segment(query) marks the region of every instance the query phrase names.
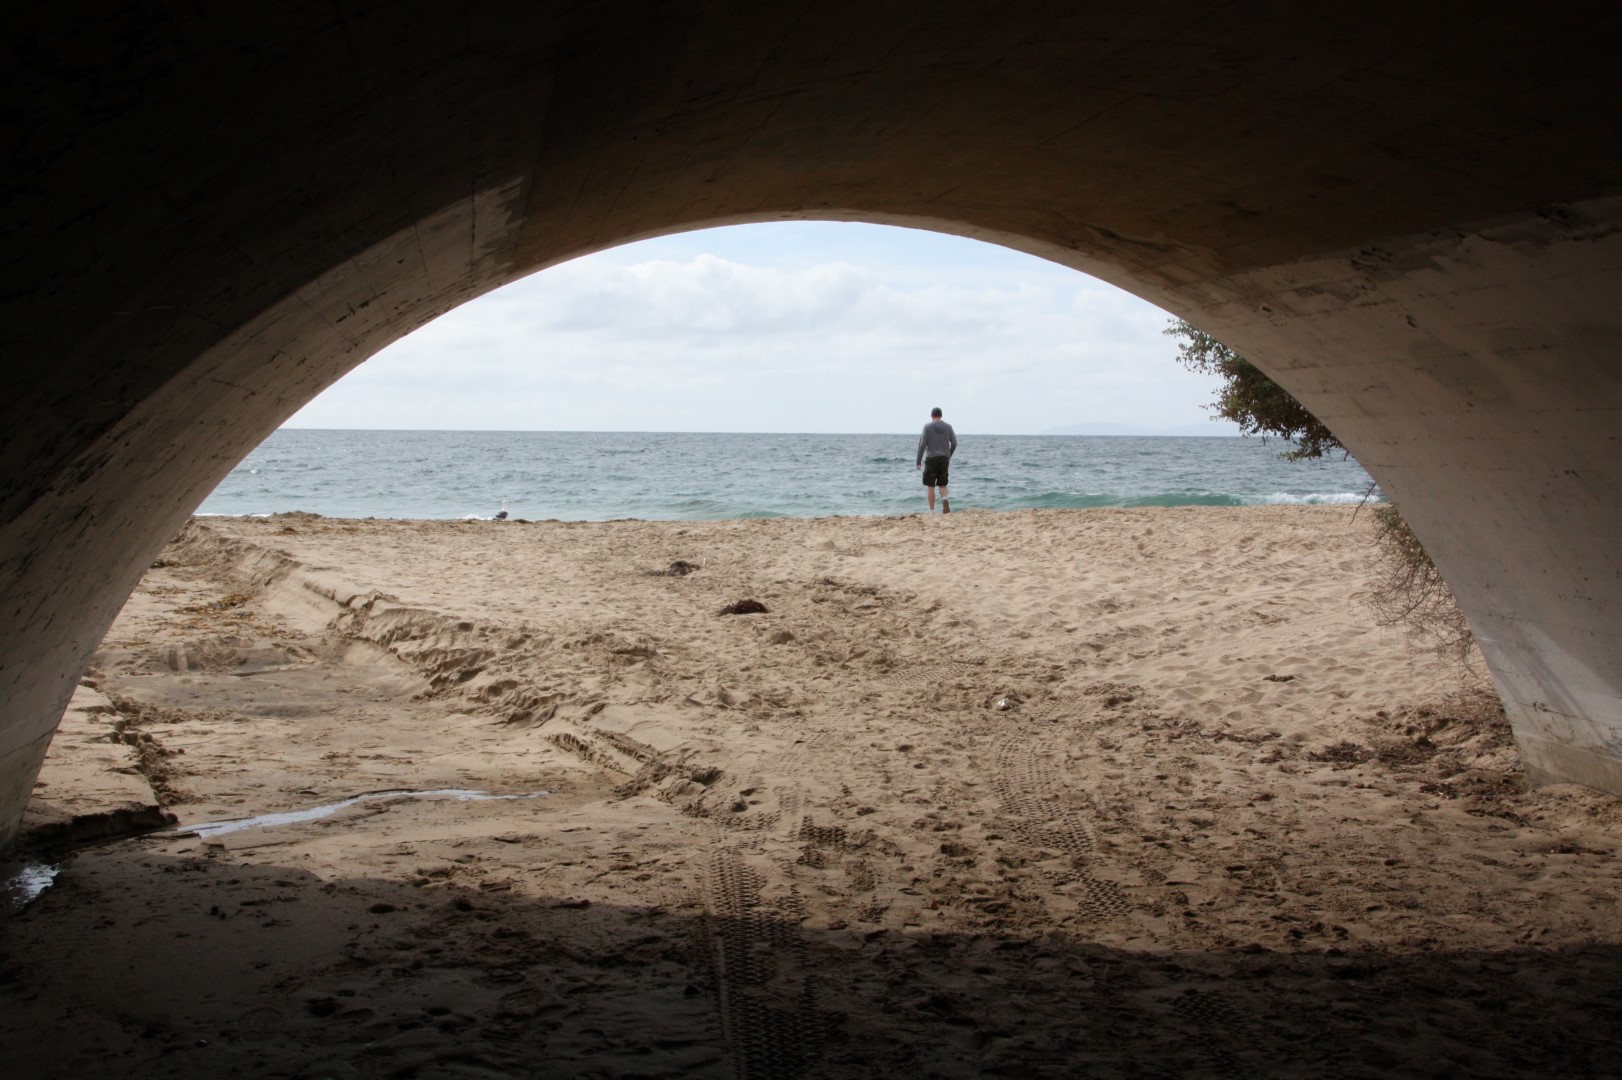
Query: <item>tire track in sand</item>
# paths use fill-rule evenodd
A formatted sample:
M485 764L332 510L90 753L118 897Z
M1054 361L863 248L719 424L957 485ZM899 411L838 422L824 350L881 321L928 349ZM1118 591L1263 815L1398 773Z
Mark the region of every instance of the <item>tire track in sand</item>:
M1054 849L1068 857L1072 870L1048 875L1055 888L1071 887L1076 891L1079 914L1097 921L1127 914L1133 906L1117 884L1091 873L1095 844L1091 830L1057 797L1058 784L1052 766L1021 737L1001 741L994 752L993 785L1006 815L1005 826L1020 840L1033 847Z
M1115 883L1098 877L1088 868L1096 861L1093 832L1058 798L1058 777L1044 754L1016 736L1000 743L994 754L996 768L994 784L1008 817L1005 823L1010 832L1031 846L1058 850L1069 858L1072 871L1048 876L1055 888L1068 887L1080 891L1078 907L1082 914L1097 921L1127 915L1134 905ZM1237 1080L1248 1074L1236 1051L1249 1043L1254 1027L1219 994L1188 988L1167 1005L1178 1022L1190 1029L1188 1044L1208 1060L1212 1074Z
M802 901L793 888L769 904L762 895L767 877L736 847L720 847L712 854L704 892L722 1020L738 1080L794 1080L813 1075L823 1058L826 1037L809 975L811 968L806 943L798 926L804 914Z

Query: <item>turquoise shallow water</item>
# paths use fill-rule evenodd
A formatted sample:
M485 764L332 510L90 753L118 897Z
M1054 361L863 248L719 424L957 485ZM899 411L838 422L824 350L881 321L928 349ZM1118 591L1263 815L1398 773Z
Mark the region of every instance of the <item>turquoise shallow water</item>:
M202 514L252 515L298 510L336 517L453 518L493 516L504 504L513 518L570 520L679 519L900 514L924 509L924 493L914 463L917 433L888 435L398 431L285 429L276 432L237 466L201 506ZM1277 457L1282 444L1230 437L984 436L962 431L950 473L954 509L1070 508L1108 506L1354 503L1362 499L1372 481L1353 459L1291 464Z

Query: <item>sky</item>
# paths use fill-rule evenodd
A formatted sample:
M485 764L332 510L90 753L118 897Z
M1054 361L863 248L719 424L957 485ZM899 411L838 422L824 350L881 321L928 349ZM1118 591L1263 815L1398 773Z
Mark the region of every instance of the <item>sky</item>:
M696 231L630 244L553 267L467 303L386 348L301 409L285 426L322 428L881 433L912 430L938 404L956 428L983 434L1040 434L1071 426L1107 424L1154 431L1185 429L1212 436L1237 432L1201 407L1215 399L1216 378L1189 373L1175 362L1175 342L1161 334L1171 316L1113 286L1041 259L983 242L917 230L856 223L779 222Z

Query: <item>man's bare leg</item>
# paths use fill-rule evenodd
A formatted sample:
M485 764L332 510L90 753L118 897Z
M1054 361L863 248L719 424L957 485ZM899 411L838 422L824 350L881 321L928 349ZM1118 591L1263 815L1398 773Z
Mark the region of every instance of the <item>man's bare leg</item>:
M950 513L950 507L948 495L948 490L946 485L941 485L940 490L941 500L943 509L943 513Z
M928 486L926 490L928 502L929 512L933 513L935 508L936 492L934 486Z

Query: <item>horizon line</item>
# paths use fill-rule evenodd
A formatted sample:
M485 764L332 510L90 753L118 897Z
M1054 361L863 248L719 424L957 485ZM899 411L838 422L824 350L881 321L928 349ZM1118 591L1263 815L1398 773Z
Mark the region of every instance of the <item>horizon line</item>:
M346 428L309 425L281 425L276 431L410 432L520 434L619 434L702 435L716 434L733 435L819 435L840 436L911 437L911 433L904 431L881 432L783 431L662 430L648 429L577 429L365 427ZM1005 432L971 431L970 436L1030 438L1064 438L1087 437L1097 438L1134 437L1185 438L1246 438L1242 433L1214 432L1208 435L1191 433L1173 428L1145 428L1140 430L1109 433L1063 432L1057 431L1011 433Z

